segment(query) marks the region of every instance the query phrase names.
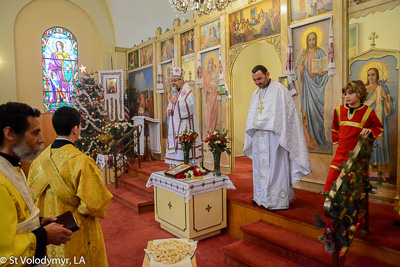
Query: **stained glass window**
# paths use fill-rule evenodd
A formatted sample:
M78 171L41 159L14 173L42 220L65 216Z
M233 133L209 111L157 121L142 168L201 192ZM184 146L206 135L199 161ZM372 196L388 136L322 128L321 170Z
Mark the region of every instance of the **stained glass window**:
M44 112L54 112L58 107L65 106L73 106L71 97L78 83L78 47L76 38L69 30L59 27L52 27L45 31L42 37L42 66L43 92Z

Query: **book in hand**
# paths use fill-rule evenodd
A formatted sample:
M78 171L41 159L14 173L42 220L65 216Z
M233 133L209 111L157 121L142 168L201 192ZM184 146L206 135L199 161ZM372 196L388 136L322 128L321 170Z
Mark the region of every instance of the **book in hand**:
M63 225L63 227L74 232L80 229L77 223L76 218L72 215L71 211L68 211L56 217L58 219L54 222ZM44 226L49 225L47 224L53 223L52 221L48 221Z

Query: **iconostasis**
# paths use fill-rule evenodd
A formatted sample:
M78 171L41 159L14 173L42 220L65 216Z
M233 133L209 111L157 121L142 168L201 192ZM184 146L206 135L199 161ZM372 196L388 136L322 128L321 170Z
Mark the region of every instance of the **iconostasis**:
M325 182L333 155L336 148L332 143L331 126L334 108L343 103L341 89L354 74L349 74L352 64L359 74L365 69L353 62L354 57L369 49L366 43L371 32L365 34L364 24L371 24L367 18L369 12L390 10L399 5L399 1L384 0L350 1L265 0L261 1L239 0L232 2L226 10L202 16L195 15L192 21L183 23L176 19L172 29L157 29L155 37L127 51L129 84L135 98L135 114L153 115L162 121L162 134L164 149L167 133L166 110L172 90L168 71L175 66L183 67L185 71L185 78L189 83L195 95L201 137L203 141L208 131L229 129L232 140L232 156L222 154L221 169L223 173L234 172L235 157L242 156L244 132L251 94L256 88L251 78L251 68L260 63L267 67L273 80L282 81L288 88L298 109L310 154L313 173L303 179L297 187L317 192L321 191ZM387 85L392 101L390 112L390 142L391 151L390 176L384 181L393 187L398 186L399 169L398 148L398 107L398 83L394 78L397 74L391 70L382 75L390 75ZM205 167L213 169L212 153L206 151L204 155ZM399 50L398 38L392 38L393 47L379 46L375 47ZM381 35L394 33L384 27L374 27L375 32L382 31ZM395 62L389 63L380 57L380 66L394 66ZM383 193L393 200L398 194L394 188L391 193ZM341 18L349 14L349 29ZM316 56L312 60L308 60L314 52ZM372 59L363 57L359 59L367 61ZM326 168L315 168L315 166L326 166ZM155 112L148 111L152 106ZM386 18L392 21L398 18Z
M399 108L400 78L399 74L400 58L400 47L399 43L400 33L386 26L391 24L395 28L400 27L400 1L387 1L365 0L363 1L349 1L349 25L348 29L349 49L349 80L362 80L366 86L368 94L365 104L373 108L384 127L383 133L377 137L374 143L370 163L369 172L370 180L379 186L377 197L386 201L394 198L398 203L400 190L400 178L399 119Z

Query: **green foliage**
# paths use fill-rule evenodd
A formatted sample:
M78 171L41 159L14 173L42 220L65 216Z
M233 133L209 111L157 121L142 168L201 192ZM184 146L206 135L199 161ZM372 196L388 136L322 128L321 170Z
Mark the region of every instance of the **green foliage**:
M353 151L349 153L348 165L345 162L339 167L344 173L340 187L339 189L334 182L331 189L335 194L324 193L326 199L331 200L331 206L330 213L332 222L327 225L320 221L323 220L316 215L317 227L325 228L324 235L319 238L325 245L326 251L331 253L336 241L340 248L350 246L351 241L357 230L362 224L364 220L363 217L365 213L366 201L366 195L372 188L368 178L368 164L371 153L371 145L373 140L366 138L360 137L361 147L357 157Z
M314 214L314 216L316 220L316 227L319 228L325 228L326 224L325 221L324 221L316 214Z

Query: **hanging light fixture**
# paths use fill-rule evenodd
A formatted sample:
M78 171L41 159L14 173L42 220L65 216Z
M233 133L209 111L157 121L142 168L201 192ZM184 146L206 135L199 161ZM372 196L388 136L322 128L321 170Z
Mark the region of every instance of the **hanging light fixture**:
M195 10L199 16L200 15L209 14L211 11L216 10L220 11L226 8L232 0L169 0L170 3L172 7L175 11L180 11L184 13L188 10Z

